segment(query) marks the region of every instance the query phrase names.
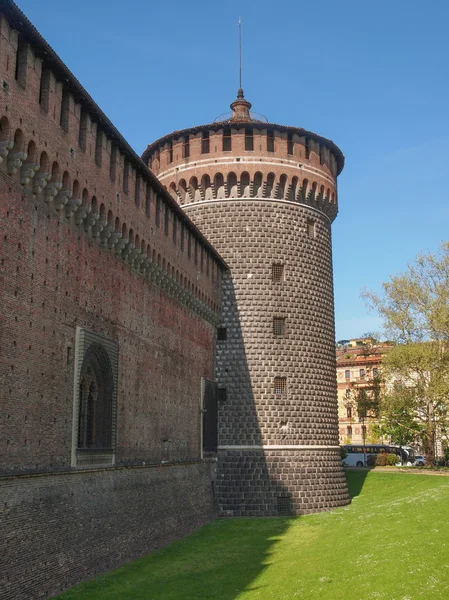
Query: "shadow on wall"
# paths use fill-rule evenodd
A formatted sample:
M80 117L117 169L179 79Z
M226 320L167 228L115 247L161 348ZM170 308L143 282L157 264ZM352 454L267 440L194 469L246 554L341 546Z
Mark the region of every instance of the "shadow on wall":
M258 416L258 409L270 410L271 407L256 406L253 388L261 379L253 363L252 368L258 381L252 381L245 346L245 342L240 320L235 289L229 270L223 279L223 322L227 328L226 340L217 341L217 380L219 388L224 388L225 394L219 394L218 420L219 426L218 437L217 496L220 514L224 516L288 516L293 514L294 503L291 494L282 484L281 479L292 465L284 464L277 471L279 478L273 478L273 464L268 467L265 453L259 449L253 450L240 447L261 446L265 443L261 431ZM258 353L251 360L261 361Z

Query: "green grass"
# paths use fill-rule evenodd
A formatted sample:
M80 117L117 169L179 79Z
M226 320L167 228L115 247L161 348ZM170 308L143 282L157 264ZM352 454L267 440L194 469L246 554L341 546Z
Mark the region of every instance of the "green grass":
M239 519L217 520L187 538L60 595L58 599L121 600L291 600L349 600L360 598L367 600L432 600L449 598L449 477L360 471L348 473L348 480L353 501L351 505L331 512L294 518Z

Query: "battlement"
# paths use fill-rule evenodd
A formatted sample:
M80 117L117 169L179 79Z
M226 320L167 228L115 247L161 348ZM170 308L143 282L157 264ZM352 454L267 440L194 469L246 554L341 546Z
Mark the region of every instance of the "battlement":
M333 221L337 213L337 176L343 167L344 158L340 150L330 141L302 129L253 121L243 122L232 119L225 122L206 125L175 132L151 144L143 154L143 159L181 205L230 198L251 198L288 201L306 204L324 213Z
M130 267L181 298L188 299L208 318L213 319L219 308L220 273L225 266L222 259L170 196L33 26L11 1L2 2L3 13L0 18L0 171L9 176L24 192L45 203L54 214L68 219L93 241L128 263Z

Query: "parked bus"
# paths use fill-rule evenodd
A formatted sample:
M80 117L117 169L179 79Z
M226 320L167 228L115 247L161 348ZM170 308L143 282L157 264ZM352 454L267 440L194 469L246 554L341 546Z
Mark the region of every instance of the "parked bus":
M398 459L396 464L410 466L414 464L415 460L415 454L413 449L393 445L375 444L368 444L366 445L345 445L341 447L346 451L347 455L343 460L343 466L355 466L360 467L373 465L375 460L376 455L381 453L396 454ZM371 459L368 457L374 457Z

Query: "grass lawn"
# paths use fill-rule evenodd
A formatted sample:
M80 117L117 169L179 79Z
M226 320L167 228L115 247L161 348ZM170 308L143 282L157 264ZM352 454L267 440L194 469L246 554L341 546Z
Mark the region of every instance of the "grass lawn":
M353 500L351 505L330 512L293 518L239 519L224 519L213 522L187 538L60 595L57 599L122 600L288 600L292 599L309 600L419 600L449 599L449 477L356 471L347 474Z

